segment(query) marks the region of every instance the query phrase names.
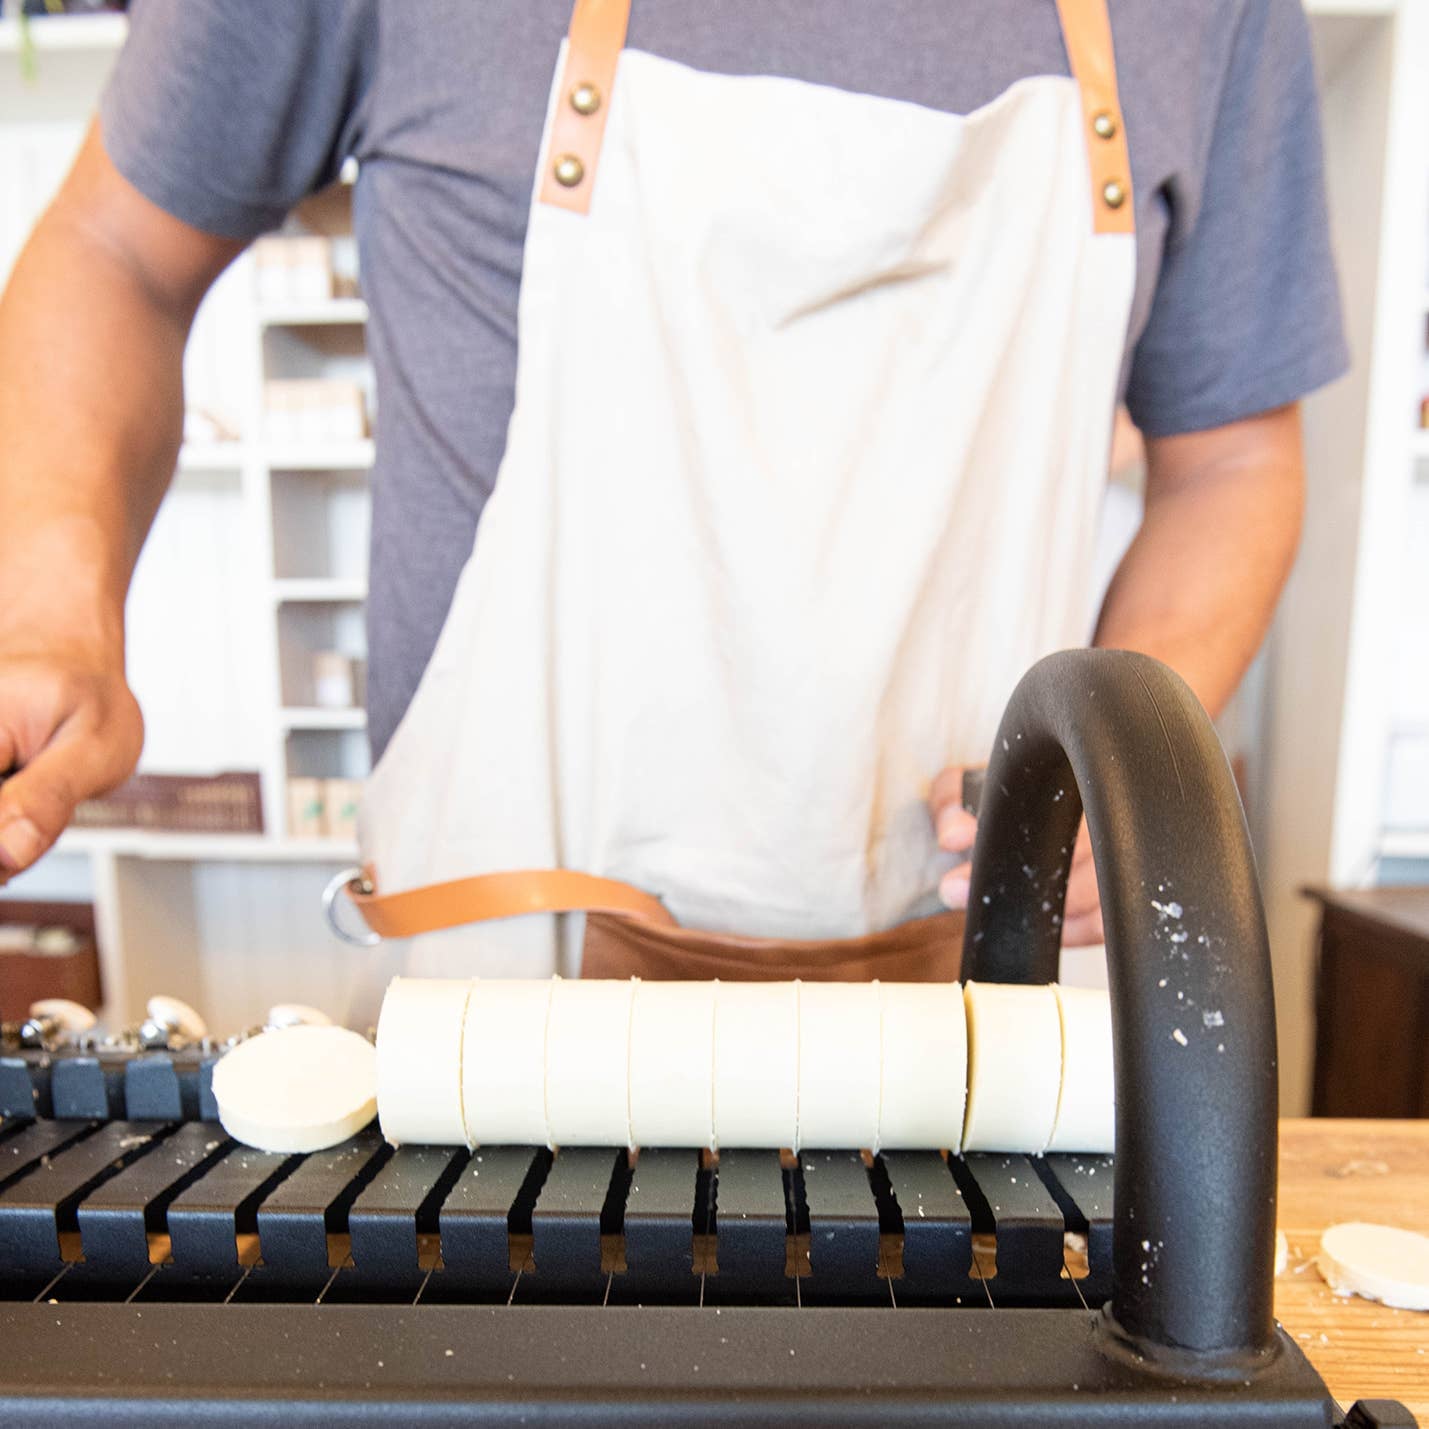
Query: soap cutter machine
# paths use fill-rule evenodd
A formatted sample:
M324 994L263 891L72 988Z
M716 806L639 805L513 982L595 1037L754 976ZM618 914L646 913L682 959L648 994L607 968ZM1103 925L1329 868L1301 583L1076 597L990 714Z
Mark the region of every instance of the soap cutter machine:
M386 1147L373 1127L328 1152L288 1156L235 1146L214 1120L210 1047L0 1047L0 1418L118 1422L514 1422L906 1424L1413 1425L1401 1405L1366 1400L1344 1415L1272 1312L1276 1131L1275 1039L1264 919L1239 800L1210 723L1177 677L1144 656L1080 651L1049 657L1023 679L1004 716L983 789L964 958L965 978L1046 983L1056 976L1062 891L1084 801L1101 885L1112 992L1118 1107L1116 1158L859 1153L655 1150L582 1149ZM1198 1008L1222 1011L1212 1036L1192 1021Z

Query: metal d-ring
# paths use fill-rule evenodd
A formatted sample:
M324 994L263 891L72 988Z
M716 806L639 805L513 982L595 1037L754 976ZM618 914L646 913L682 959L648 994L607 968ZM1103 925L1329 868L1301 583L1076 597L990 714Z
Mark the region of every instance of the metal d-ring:
M372 892L372 884L361 867L349 867L337 874L326 886L322 895L322 906L324 915L332 931L341 940L355 947L373 947L382 943L383 939L379 934L369 931L360 934L351 932L342 926L338 916L337 905L339 895L355 886L361 892Z

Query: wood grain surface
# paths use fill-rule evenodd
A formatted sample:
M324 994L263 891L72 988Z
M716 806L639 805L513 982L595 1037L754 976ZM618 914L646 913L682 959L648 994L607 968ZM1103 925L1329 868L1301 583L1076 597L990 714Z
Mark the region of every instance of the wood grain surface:
M1313 1266L1321 1232L1335 1223L1358 1220L1398 1226L1429 1235L1429 1120L1403 1121L1305 1119L1281 1122L1278 1224L1290 1243L1289 1264L1276 1281L1275 1312L1291 1336L1297 1340L1343 1408L1360 1398L1388 1398L1401 1400L1429 1427L1429 1312L1398 1311L1364 1299L1333 1295Z

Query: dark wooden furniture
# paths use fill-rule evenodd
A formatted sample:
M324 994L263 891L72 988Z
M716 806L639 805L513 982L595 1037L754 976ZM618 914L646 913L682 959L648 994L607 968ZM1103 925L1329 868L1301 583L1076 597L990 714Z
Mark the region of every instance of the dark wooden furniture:
M1317 994L1317 1029L1312 1108L1313 1115L1343 1117L1429 1117L1429 887L1388 887L1353 890L1307 889L1306 894L1321 905Z

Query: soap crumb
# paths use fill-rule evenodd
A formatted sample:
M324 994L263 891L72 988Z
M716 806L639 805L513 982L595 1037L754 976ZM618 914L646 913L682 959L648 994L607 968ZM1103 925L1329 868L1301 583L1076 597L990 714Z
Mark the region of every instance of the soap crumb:
M1180 1045L1184 1047L1188 1045L1188 1040L1180 1028L1176 1028L1171 1035L1173 1039Z

